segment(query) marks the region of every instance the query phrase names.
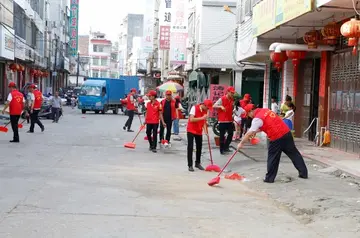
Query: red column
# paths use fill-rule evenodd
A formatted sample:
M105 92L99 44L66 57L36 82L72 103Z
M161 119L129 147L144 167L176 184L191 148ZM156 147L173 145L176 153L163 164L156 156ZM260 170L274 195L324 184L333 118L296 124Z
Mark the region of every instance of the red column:
M298 81L299 73L298 75L299 70L298 72L299 67L298 64L295 64L293 67L293 82L294 80L293 84L294 82L293 89L293 100L296 101L297 89L298 91L297 87L298 85Z
M328 126L327 124L328 120L328 109L329 111L328 99L329 95L328 94L328 89L330 81L329 73L330 67L330 53L328 52L323 51L321 54L320 71L319 93L319 117L320 125L321 127Z

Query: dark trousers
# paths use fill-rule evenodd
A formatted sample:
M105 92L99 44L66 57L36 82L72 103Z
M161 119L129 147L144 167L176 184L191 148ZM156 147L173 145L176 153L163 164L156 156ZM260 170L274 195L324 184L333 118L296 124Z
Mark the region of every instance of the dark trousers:
M170 142L171 134L172 124L172 120L167 120L165 121L166 127L166 134L165 139L169 142ZM161 122L160 125L160 133L159 138L160 136L160 141L164 139L164 129L165 129L163 125L162 124Z
M58 122L59 118L60 110L60 108L56 108L52 107L51 111L52 110L53 117L53 121Z
M133 123L134 114L134 110L129 110L127 111L128 119L125 124L125 128L126 126L128 131L129 130L131 129L132 121Z
M20 120L20 115L10 115L10 121L13 132L13 140L15 141L19 141L18 124L19 118Z
M196 148L196 158L195 165L197 165L201 163L202 142L202 135L196 135L192 133L188 132L187 133L187 138L188 142L187 147L187 155L188 165L189 167L193 166L193 152L194 140L195 138Z
M231 122L227 123L219 123L220 139L220 152L222 153L227 150L228 150L233 137L234 129L234 124ZM225 134L227 133L227 138L225 138Z
M150 149L156 149L157 145L157 136L158 124L146 124L146 132L148 140L150 147Z
M267 169L267 173L265 179L266 181L270 182L274 182L276 176L278 171L281 155L283 151L291 160L293 164L298 171L300 176L307 178L308 174L308 171L302 156L296 147L291 132L289 132L280 138L274 141L270 141L268 149Z
M38 117L38 115L40 111L41 110L33 110L33 113L30 114L31 125L30 126L30 132L34 132L34 129L36 123L42 130L44 128L43 124L41 122Z

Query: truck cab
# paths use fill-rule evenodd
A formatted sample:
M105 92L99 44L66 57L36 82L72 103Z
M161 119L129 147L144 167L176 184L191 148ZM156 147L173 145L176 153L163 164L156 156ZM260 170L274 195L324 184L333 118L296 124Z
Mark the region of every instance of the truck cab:
M93 111L97 114L100 112L104 113L108 110L106 106L108 100L107 89L107 85L105 80L89 80L85 81L80 90L79 97L78 95L79 100L78 107L82 112L84 114L88 111Z

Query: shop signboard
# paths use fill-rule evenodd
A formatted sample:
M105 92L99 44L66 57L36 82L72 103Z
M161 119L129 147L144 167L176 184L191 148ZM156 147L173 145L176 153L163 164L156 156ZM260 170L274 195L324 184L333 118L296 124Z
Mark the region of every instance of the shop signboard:
M226 91L229 86L228 85L210 84L210 101L211 99L214 104L223 96L226 95ZM217 117L217 113L216 110L214 110L210 112L210 116L211 118L215 118Z
M22 60L25 60L25 50L26 48L25 43L26 41L18 36L16 36L15 39L15 58Z
M275 26L279 26L292 20L302 15L311 11L312 11L313 6L312 4L312 0L276 0L275 13Z
M3 27L5 26L0 25L0 58L4 58L10 60L14 60L15 48L14 30L8 27Z
M253 16L252 20L253 30L253 36L256 37L265 33L275 28L275 11L269 11L269 9L275 9L275 4L276 0L263 0L253 7Z
M70 23L69 21L70 27L69 25L70 33L70 52L69 52L71 56L76 56L78 52L78 24L79 18L78 20L79 14L79 0L71 0L70 9Z
M160 2L159 17L160 35L159 40L160 50L169 50L170 48L170 33L172 17L172 1L174 0L159 0Z

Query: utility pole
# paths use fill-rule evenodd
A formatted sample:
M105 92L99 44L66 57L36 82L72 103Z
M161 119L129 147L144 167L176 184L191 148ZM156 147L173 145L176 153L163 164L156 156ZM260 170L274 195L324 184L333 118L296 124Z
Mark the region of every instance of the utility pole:
M76 83L76 87L78 87L79 73L80 68L79 70L80 62L80 53L78 50L77 55L77 68Z
M57 61L58 45L58 39L55 35L55 43L56 41L55 48L55 57L53 71L53 86L52 84L53 92L52 92L54 95L55 91L55 83L57 76L57 70L56 72L57 65Z

